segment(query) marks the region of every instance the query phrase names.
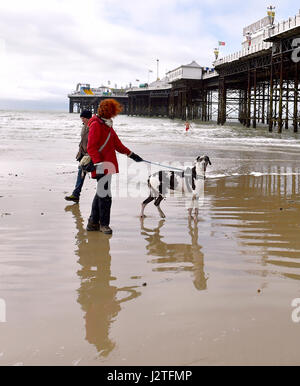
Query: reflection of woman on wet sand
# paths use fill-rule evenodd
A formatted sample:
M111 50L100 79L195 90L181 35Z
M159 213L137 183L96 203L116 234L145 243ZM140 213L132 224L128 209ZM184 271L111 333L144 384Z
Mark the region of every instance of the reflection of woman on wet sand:
M144 219L141 217L141 232L148 244L146 247L149 256L158 256L159 258L152 261L152 262L162 264L171 263L175 263L174 266L169 267L161 266L153 270L158 271L193 271L194 280L193 282L196 289L201 290L205 290L207 287L207 283L208 277L205 276L204 267L204 256L200 249L202 248L198 243L198 227L196 221L193 227L190 221L188 227L191 238L191 244L187 244L173 243L175 244L166 243L162 240L163 238L160 233L160 230L164 224L165 220L160 220L156 228L151 229L144 226ZM184 265L178 267L178 263L193 263L192 267Z
M101 356L108 356L110 352L114 349L115 343L109 338L109 332L111 324L116 318L121 308L120 304L138 297L141 294L134 289L137 287L128 287L118 288L109 282L116 279L111 276L110 235L87 233L83 227L84 222L77 204L66 207L66 211L71 211L75 219L78 232L76 236L76 244L77 248L75 252L79 257L78 263L83 267L77 273L81 280L81 284L78 290L78 301L85 312L86 330L86 339L90 344L94 344ZM120 300L116 299L120 293L130 294Z

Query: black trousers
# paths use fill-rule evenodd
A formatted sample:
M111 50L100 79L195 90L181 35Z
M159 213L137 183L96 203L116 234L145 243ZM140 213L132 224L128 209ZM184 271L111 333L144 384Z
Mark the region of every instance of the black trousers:
M93 200L92 205L91 214L89 218L89 222L96 224L100 223L103 226L109 226L110 222L110 214L112 202L111 191L111 175L98 175L97 178L97 191Z

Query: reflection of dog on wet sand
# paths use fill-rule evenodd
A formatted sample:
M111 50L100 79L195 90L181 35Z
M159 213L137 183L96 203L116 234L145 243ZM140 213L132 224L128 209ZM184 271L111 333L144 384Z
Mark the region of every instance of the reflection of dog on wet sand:
M121 309L121 304L140 296L141 292L136 291L136 286L125 287L119 288L111 283L117 279L111 275L110 235L87 233L84 228L84 221L81 215L78 204L65 207L65 211L71 211L74 217L77 229L75 254L79 257L78 262L81 266L77 273L80 279L80 288L77 290L78 294L78 300L85 314L86 339L89 343L94 345L101 356L106 357L114 349L115 344L109 336L111 325L116 319Z
M185 196L186 208L188 209L188 213L190 220L192 217L192 212L194 208L195 218L198 219L199 204L199 200L204 198L204 182L207 165L211 165L209 157L205 155L196 158L193 168L185 171L159 171L149 176L148 180L148 184L150 192L149 196L142 204L140 218L145 217L144 212L146 206L155 199L154 204L157 207L160 217L165 218L165 215L159 206L161 202L170 191L183 193Z
M192 222L189 222L188 230L191 237L191 244L177 243L167 243L163 241L163 236L159 233L166 220L160 220L158 226L154 228L146 228L144 225L144 219L141 217L141 233L147 242L146 248L148 252L147 254L158 258L152 260L152 262L160 264L161 265L153 270L158 271L192 271L194 278L193 282L196 289L201 290L205 290L207 287L208 276L205 275L204 268L204 255L201 250L202 248L198 243L198 227L196 221L192 227ZM186 263L190 263L193 265L189 267ZM179 266L178 263L184 263Z

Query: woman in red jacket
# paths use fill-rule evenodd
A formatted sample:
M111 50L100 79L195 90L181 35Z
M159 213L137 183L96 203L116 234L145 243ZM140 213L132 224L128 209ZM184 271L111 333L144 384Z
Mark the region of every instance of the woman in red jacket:
M100 103L96 115L91 118L88 123L89 131L87 151L95 167L92 173L92 178L97 178L97 191L92 204L92 208L87 227L87 231L95 231L99 230L106 234L112 234L111 228L109 227L111 206L112 202L110 186L111 186L111 175L119 172L116 151L120 153L125 154L136 162L141 162L143 159L123 145L118 136L112 127L113 123L112 118L119 114L122 110L122 106L114 99L106 99Z

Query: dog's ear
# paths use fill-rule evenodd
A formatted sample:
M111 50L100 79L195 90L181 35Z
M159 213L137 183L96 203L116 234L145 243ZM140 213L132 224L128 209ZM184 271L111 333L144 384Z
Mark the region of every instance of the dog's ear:
M196 162L200 162L201 161L203 157L202 156L198 156L196 160Z
M212 165L210 160L208 156L205 156L205 161L210 165Z

